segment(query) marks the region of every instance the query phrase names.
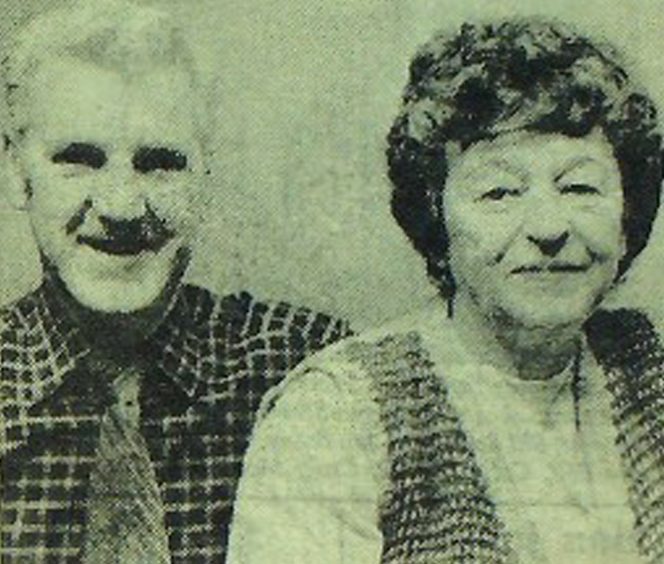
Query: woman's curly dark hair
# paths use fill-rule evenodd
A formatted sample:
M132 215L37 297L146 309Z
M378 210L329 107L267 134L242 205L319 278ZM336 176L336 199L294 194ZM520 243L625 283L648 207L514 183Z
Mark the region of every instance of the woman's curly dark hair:
M621 172L625 206L623 225L627 250L620 263L618 277L623 274L647 243L659 204L662 169L661 141L654 104L646 95L635 88L611 47L598 45L555 22L534 20L510 20L504 22L478 26L465 23L456 36L438 35L422 47L411 62L409 81L402 98L402 108L388 135L387 158L392 185L392 213L415 247L426 259L428 273L447 299L454 294L454 281L447 265L448 242L443 213L443 195L448 169L446 145L451 142L458 143L462 150L480 140L492 139L501 133L520 129L548 133L557 132L573 137L583 137L599 126L610 143Z

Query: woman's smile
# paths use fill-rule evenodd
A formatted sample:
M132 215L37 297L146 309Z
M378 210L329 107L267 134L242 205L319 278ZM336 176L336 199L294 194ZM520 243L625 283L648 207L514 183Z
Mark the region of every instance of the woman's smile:
M559 262L554 262L546 264L540 264L520 266L511 271L512 274L536 275L551 274L562 274L579 273L587 271L591 266L591 264L578 264Z

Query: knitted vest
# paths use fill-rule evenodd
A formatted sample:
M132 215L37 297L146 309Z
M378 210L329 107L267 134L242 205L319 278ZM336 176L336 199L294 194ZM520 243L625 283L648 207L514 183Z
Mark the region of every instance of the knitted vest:
M488 493L487 483L442 380L436 371L416 332L387 337L376 343L356 343L347 350L350 359L360 363L371 377L374 394L388 439L390 485L380 509L380 525L383 536L382 564L435 564L447 562L506 563L519 560L510 545L510 537ZM586 327L589 344L607 375L607 387L613 395L613 422L629 485L630 504L635 517L635 529L640 553L651 563L664 562L664 355L655 331L644 316L631 310L597 313Z

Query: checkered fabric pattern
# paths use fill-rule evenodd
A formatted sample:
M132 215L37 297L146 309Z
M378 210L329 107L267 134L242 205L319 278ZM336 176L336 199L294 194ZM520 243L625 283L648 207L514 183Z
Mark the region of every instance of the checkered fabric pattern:
M163 323L142 348L141 430L149 449L165 509L169 546L173 563L223 562L236 487L257 408L265 391L284 377L285 373L310 353L348 334L346 323L283 303L265 304L244 293L219 299L199 288L184 285ZM79 562L85 533L88 482L95 458L101 418L112 401L110 384L88 367L89 353L79 327L70 322L63 305L53 299L47 283L4 311L0 318L0 454L1 458L0 559L3 563L25 562L46 563Z

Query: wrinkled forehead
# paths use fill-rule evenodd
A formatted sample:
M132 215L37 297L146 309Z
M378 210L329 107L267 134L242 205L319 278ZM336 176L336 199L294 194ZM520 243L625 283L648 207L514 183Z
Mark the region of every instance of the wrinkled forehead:
M518 129L502 133L492 138L483 139L467 146L457 142L446 143L446 151L450 171L465 165L485 169L496 163L510 164L525 171L546 168L563 168L571 162L595 162L609 169L618 171L618 164L612 146L601 128L597 126L584 136L569 136L563 133L553 132L541 132L529 129Z
M71 58L54 57L44 61L25 81L22 99L22 113L26 130L45 138L67 136L90 140L101 137L136 138L137 142L152 142L156 141L190 143L200 139L200 124L198 114L200 103L190 74L180 66L166 64L126 69L111 68Z

